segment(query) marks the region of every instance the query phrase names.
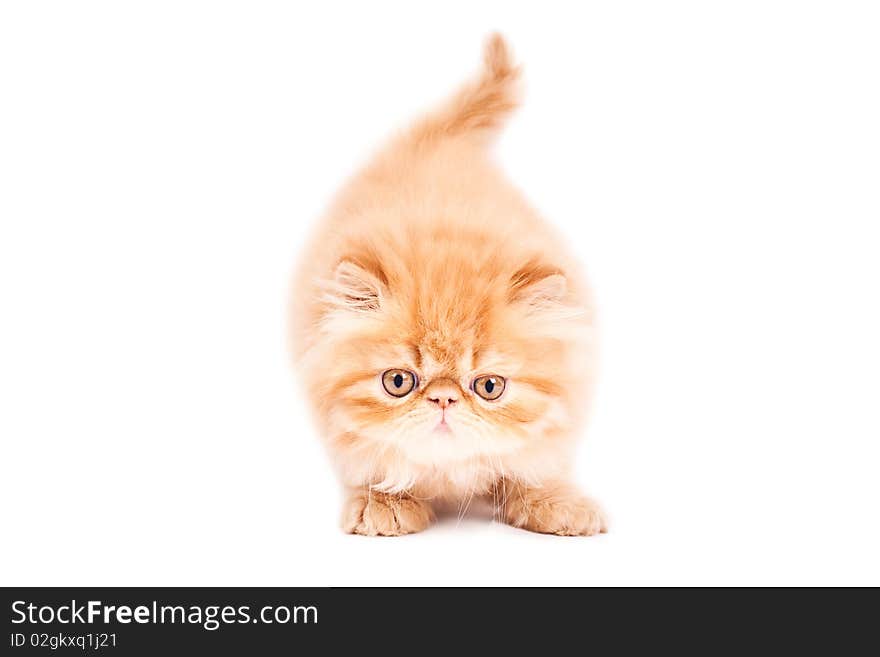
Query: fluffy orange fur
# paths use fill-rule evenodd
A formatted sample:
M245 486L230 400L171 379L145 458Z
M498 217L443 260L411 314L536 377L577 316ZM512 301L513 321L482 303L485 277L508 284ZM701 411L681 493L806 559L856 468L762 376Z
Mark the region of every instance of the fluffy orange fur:
M517 104L520 69L514 66L504 40L496 34L487 42L482 73L441 107L398 136L343 188L307 249L298 275L292 307L297 361L322 434L348 493L342 520L346 531L368 535L400 535L425 529L434 518L433 506L442 502L467 505L474 496L486 497L504 522L535 531L564 535L591 535L606 529L599 507L569 484L573 441L582 426L594 372L591 298L564 244L492 163L487 153L490 139ZM383 374L389 370L412 372L417 382L411 392L396 398L383 387ZM502 396L490 401L475 393L475 379L489 374L504 380Z

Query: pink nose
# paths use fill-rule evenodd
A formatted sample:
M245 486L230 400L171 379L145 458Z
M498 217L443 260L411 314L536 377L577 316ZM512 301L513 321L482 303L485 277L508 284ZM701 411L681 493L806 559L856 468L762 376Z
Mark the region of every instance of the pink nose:
M424 394L426 398L430 403L436 404L443 409L460 400L460 389L456 384L447 379L440 379L431 383L426 389Z

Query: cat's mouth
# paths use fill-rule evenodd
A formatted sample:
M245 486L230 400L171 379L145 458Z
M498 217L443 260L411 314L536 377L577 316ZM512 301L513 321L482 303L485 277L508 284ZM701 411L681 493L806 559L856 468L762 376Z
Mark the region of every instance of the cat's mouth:
M441 418L440 422L438 422L434 429L435 433L447 434L451 434L452 430L450 426L446 421L445 414Z

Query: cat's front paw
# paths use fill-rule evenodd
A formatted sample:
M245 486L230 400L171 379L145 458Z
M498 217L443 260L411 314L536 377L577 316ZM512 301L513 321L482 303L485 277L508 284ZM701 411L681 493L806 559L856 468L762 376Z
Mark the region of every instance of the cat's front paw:
M567 536L589 536L607 532L607 522L604 514L596 502L575 492L565 490L566 489L526 489L519 495L514 494L506 503L504 511L505 518L509 524L535 532Z
M349 533L371 536L398 536L422 531L430 525L434 517L431 507L428 503L405 495L395 495L372 491L358 491L347 500L343 514L343 529Z

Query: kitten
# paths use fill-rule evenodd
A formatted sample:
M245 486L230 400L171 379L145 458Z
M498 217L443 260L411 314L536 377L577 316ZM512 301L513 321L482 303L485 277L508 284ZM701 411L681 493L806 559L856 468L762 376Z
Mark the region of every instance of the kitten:
M355 534L395 536L424 530L434 519L433 505L450 501L464 507L475 495L489 500L499 518L514 526L558 535L592 535L607 529L601 510L570 483L573 441L583 421L594 370L592 316L590 297L564 244L493 165L487 154L490 139L517 104L518 71L502 38L494 34L485 47L483 73L444 104L394 140L342 190L308 248L299 273L293 305L294 337L302 376L321 431L348 493L343 515L344 530Z

